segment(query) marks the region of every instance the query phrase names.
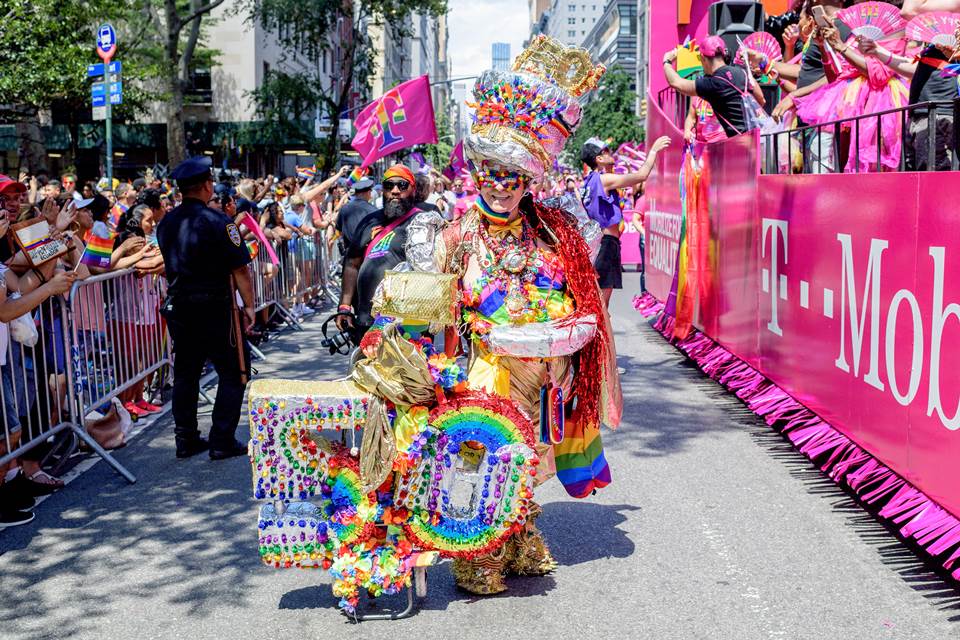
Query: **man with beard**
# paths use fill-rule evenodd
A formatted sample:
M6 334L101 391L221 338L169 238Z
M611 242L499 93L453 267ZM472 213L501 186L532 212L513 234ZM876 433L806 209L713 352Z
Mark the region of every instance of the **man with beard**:
M407 227L421 209L415 205L416 193L416 181L411 169L397 163L385 172L382 184L383 188L384 208L365 216L361 224L343 229L347 251L343 264L342 291L338 311L350 314L337 316L337 326L342 330L350 330L356 344L373 323L371 312L373 296L385 273L406 259L405 248L407 237Z

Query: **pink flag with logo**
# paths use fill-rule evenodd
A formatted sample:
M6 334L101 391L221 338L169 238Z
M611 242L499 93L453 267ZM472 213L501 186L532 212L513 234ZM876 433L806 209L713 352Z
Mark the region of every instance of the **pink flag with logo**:
M352 147L362 155L364 168L386 155L417 144L436 144L437 137L432 100L428 75L424 75L396 86L360 111L354 123L358 133L352 141Z

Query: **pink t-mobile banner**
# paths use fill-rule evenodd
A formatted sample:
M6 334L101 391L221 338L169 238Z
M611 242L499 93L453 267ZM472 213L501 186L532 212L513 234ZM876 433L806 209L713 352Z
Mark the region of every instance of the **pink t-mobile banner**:
M710 172L710 248L711 290L699 292L695 325L750 364L954 514L960 516L960 377L949 363L960 361L960 281L946 277L960 269L960 225L955 224L955 174L897 174L757 176L758 137L743 136L706 148L703 159ZM655 107L650 109L648 136L671 135L677 141L661 158L647 190L650 209L645 219L647 290L663 301L670 292L680 236L680 204L678 190L681 143L678 130Z

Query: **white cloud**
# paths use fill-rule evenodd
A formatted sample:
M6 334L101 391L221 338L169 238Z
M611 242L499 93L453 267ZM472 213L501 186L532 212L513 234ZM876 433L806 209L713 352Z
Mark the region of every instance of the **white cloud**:
M448 48L451 60L452 78L475 75L492 66L492 43L497 42L508 42L511 47L511 57L515 57L520 52L523 41L529 37L530 30L528 5L526 0L448 0L448 22L450 35Z

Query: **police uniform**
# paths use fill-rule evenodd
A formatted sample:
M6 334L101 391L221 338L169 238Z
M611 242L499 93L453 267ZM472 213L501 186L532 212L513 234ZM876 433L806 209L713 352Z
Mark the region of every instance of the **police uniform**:
M243 340L244 362L242 369L232 323L235 294L231 285L231 271L250 263L250 256L237 226L219 211L210 208L198 199L184 196L182 203L167 214L158 225L156 235L164 261L168 283L168 294L164 307L175 354L174 367L173 410L178 457L186 457L206 449L206 444L199 434L197 415L200 377L207 360L212 360L219 379L209 438L211 457L229 457L224 453L235 455L238 447L235 432L240 418L245 387L242 377L249 365L249 357ZM190 158L177 166L171 175L181 187L199 183L210 175L210 158Z

